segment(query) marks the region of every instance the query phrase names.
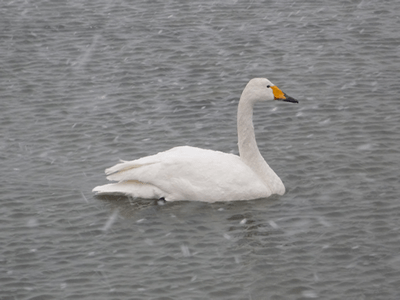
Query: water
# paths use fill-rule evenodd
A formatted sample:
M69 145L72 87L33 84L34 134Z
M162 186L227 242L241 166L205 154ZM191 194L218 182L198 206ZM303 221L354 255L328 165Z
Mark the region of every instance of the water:
M399 1L367 1L251 1L121 1L88 3L36 1L32 2L14 1L1 4L0 85L1 111L0 125L2 169L0 219L0 299L369 299L398 299L400 279L399 170L400 120L398 72L399 68ZM300 104L268 103L257 107L254 119L259 149L288 189L284 196L252 201L214 204L187 202L159 204L154 201L133 201L123 197L98 199L91 194L92 187L106 182L103 170L121 159L130 160L182 144L237 153L236 111L239 95L250 78L260 76L268 78L288 94L300 100Z

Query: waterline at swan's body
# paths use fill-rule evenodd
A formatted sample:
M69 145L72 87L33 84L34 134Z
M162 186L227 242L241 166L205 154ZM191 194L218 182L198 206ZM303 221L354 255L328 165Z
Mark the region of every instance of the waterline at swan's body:
M284 195L285 188L281 180L264 160L259 151L257 146L252 122L253 106L257 101L280 100L291 102L298 102L285 94L265 78L256 78L249 82L243 92L239 102L238 115L238 141L240 157L232 154L186 146L176 147L164 152L127 162L122 162L106 170L107 179L118 182L96 187L92 190L98 194L123 194L139 198L154 199L163 198L167 201L189 200L211 202L222 201L247 200L268 197L273 194Z

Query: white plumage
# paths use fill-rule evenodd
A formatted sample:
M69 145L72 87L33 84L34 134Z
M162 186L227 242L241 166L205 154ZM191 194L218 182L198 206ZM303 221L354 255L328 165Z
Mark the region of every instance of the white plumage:
M238 116L238 133L240 157L232 154L186 146L176 147L164 152L131 161L124 161L106 170L107 179L118 182L95 187L93 191L99 195L110 194L123 194L135 197L149 199L156 199L163 198L167 201L189 200L211 202L222 201L247 200L267 197L273 194L285 194L285 188L281 180L263 159L257 147L252 122L253 106L257 101L274 100L280 100L297 103L296 99L290 98L265 78L257 78L251 80L245 88L239 101Z

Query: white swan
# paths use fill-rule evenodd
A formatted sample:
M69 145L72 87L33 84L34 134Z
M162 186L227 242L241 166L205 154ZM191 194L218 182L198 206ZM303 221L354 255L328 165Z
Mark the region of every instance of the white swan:
M111 194L123 194L135 197L149 199L163 199L167 201L189 200L209 202L241 200L248 200L267 197L273 194L284 195L285 188L281 180L262 157L257 146L252 122L253 106L256 102L270 100L280 100L297 103L298 101L288 96L267 79L263 78L251 79L243 91L239 102L237 120L238 142L240 157L232 154L186 146L176 147L164 152L131 161L124 161L106 170L107 179L118 182L95 187L93 191L98 195Z

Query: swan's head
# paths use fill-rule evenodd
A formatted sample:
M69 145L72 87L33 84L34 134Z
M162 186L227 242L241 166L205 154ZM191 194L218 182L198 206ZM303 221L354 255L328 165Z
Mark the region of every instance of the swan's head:
M244 90L242 94L242 98L253 103L260 101L275 100L285 101L287 102L298 103L297 100L287 95L283 92L276 86L267 79L265 78L254 78L249 81Z

